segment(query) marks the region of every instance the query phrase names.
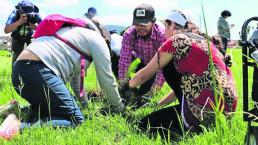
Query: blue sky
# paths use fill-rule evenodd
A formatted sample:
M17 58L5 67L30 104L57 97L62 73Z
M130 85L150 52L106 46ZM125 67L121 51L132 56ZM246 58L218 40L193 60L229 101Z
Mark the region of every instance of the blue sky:
M39 7L41 15L44 17L49 14L55 13L59 13L65 15L73 17L81 17L86 12L88 7L93 6L97 9L98 13L98 17L102 23L107 24L115 24L127 26L131 25L132 21L132 15L134 8L138 5L142 3L147 3L153 6L155 10L157 19L164 19L170 10L177 9L183 11L191 16L193 21L200 27L204 30L204 28L201 10L201 0L30 0ZM230 23L234 23L236 26L231 29L232 39L239 40L239 33L244 22L247 19L254 16L258 16L257 0L203 0L204 7L206 20L208 29L208 33L212 35L217 33L217 21L220 16L222 10L226 9L231 10L232 16L226 20ZM11 11L14 7L20 0L0 0L0 35L4 34L3 33L3 27L8 16Z

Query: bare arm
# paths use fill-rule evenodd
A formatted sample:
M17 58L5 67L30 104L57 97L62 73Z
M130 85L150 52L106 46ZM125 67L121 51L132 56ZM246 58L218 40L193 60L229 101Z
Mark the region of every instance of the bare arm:
M158 58L158 53L156 53L154 57L152 59L148 64L148 65L144 67L144 68L137 72L135 76L129 81L129 86L133 88L137 87L137 86L142 84L154 76L158 71L158 69L160 69L164 67L171 59L172 61L173 55L169 53L165 53L161 52L160 53L159 65L157 62Z
M16 29L21 25L27 22L27 19L26 14L21 14L19 20L14 23L10 24L7 24L4 29L5 34L6 33L9 33L14 31Z
M159 99L158 106L168 105L166 104L168 104L175 101L176 100L176 96L174 92L172 90L168 95L164 97L160 100Z

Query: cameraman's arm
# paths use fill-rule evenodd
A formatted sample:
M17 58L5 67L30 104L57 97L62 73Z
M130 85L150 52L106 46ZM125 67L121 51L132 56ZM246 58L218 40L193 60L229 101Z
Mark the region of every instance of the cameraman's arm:
M27 19L26 14L21 14L19 20L11 24L6 24L5 29L4 27L4 32L7 33L8 33L12 32L16 29L21 25L27 22Z

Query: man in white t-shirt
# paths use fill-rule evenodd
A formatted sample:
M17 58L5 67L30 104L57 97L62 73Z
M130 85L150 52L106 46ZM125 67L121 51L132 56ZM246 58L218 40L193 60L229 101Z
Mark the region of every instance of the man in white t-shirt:
M111 37L110 48L111 46L112 55L111 59L112 65L112 70L116 78L118 77L118 67L120 55L120 53L122 42L122 36L117 33L116 30L112 30L111 32L110 30Z

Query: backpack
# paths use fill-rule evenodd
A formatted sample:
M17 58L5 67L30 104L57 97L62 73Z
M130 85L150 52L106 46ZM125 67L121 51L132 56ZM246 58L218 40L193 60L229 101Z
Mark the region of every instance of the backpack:
M83 85L85 73L85 59L89 60L87 61L91 61L93 60L92 57L84 53L74 45L67 40L56 33L59 29L65 26L77 26L87 28L87 25L85 21L68 17L58 14L50 14L52 15L48 15L37 27L33 37L36 38L43 36L53 36L57 38L65 43L72 48L81 55L81 67L80 78L80 97L83 97L84 95L84 89Z
M68 17L58 14L52 14L50 15L49 15L40 23L36 29L36 31L33 37L36 38L40 37L41 36L53 36L60 28L64 26L64 24L68 24L81 27L86 27L86 25L87 25L85 21L78 19L76 19Z

